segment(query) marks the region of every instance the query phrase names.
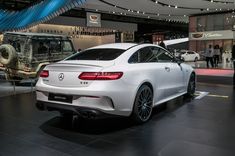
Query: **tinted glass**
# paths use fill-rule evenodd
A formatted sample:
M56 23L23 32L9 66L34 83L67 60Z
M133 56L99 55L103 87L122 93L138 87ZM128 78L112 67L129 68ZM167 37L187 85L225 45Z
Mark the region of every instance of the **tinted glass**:
M62 51L65 52L69 52L73 51L72 45L70 41L63 41L62 44Z
M193 52L188 52L188 54L196 54Z
M90 49L92 50L88 50L75 54L77 55L74 55L67 59L68 60L97 60L106 61L113 60L120 56L121 54L125 52L125 50L119 49Z
M134 53L130 58L128 62L131 63L142 63L153 62L157 62L157 60L156 56L153 52L149 47L144 47L146 48L143 48Z
M174 57L173 56L172 57L170 53L160 48L159 47L158 58L157 56L158 62L173 62L174 61Z

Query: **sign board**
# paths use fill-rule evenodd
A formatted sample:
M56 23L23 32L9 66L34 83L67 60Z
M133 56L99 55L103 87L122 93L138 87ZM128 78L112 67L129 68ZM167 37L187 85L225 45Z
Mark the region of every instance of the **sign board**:
M192 40L215 40L230 39L234 39L234 32L231 30L226 30L224 31L215 31L201 32L189 33L189 39Z
M101 27L101 15L96 13L87 12L87 26L90 27Z

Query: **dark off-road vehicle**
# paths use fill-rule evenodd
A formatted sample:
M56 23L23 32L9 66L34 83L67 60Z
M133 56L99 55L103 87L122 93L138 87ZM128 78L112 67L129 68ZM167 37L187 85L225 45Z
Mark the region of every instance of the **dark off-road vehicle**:
M0 47L0 70L5 71L7 80L20 80L30 78L36 78L44 67L50 63L53 62L59 61L71 55L75 52L73 45L71 41L68 37L60 35L45 34L39 33L22 33L8 32L4 34L3 43Z

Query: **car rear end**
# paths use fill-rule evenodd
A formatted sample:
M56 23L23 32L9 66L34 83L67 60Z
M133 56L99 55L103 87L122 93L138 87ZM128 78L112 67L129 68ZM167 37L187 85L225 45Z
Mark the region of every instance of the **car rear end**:
M107 60L79 60L69 59L55 64L49 65L44 69L40 75L40 78L36 86L37 102L37 107L42 110L55 110L60 111L67 110L71 111L75 114L77 114L87 118L92 118L105 117L106 115L110 115L129 116L131 112L132 108L132 100L127 93L132 89L128 90L128 84L125 84L122 79L125 77L124 73L115 66L115 57ZM122 51L117 57L126 50L120 50Z

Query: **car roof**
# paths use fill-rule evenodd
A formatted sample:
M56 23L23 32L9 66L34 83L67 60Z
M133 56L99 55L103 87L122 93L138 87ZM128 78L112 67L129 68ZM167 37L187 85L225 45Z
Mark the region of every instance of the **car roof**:
M106 48L119 49L126 50L133 47L139 45L135 43L113 43L111 44L107 44L96 46L88 49L102 49Z
M64 38L68 36L60 35L53 34L41 33L36 33L22 32L5 32L4 35L7 34L17 35L28 36L39 36L54 37L64 37Z

